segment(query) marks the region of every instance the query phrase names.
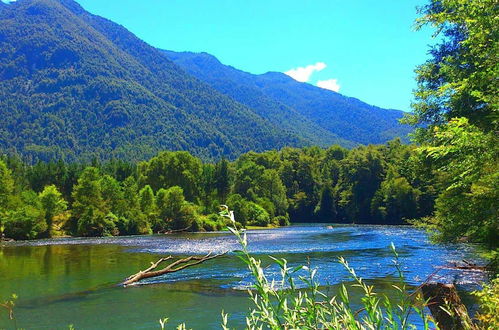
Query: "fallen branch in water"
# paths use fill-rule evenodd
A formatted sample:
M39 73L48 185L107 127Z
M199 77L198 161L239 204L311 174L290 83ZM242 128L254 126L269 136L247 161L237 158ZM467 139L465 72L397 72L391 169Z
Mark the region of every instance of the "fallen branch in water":
M483 266L475 264L463 259L464 260L462 260L464 264L459 264L454 262L452 265L441 266L437 268L446 269L462 270L477 271L487 271L489 267L487 266L489 265Z
M172 230L164 230L158 231L158 234L168 234L180 232L185 232L189 230L192 226L188 226L188 227L182 229Z
M227 252L213 255L211 252L206 255L201 257L193 256L177 260L163 268L159 270L154 270L163 262L172 259L172 256L165 257L160 259L156 262L151 264L151 266L145 270L139 272L126 278L122 285L127 286L135 283L143 279L148 278L160 276L165 274L170 273L176 272L192 266L197 265L206 261L212 259L219 257L226 254Z

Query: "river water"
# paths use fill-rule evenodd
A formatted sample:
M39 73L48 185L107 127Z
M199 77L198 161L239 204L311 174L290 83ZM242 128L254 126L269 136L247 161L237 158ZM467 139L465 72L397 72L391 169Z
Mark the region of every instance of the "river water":
M118 285L126 277L149 266L150 262L169 255L176 257L211 252L234 251L239 246L231 233L221 232L102 238L70 238L7 243L0 247L0 299L4 300L13 292L19 296L15 312L17 325L7 319L4 311L0 310L0 328L51 329L67 329L71 323L76 329L159 329L159 318L169 317L170 328L182 322L195 329L217 328L221 320L220 311L228 312L231 326L239 328L244 325L244 317L251 304L246 291L252 281L244 264L232 253L189 269L148 280L148 284L124 288ZM393 255L389 248L391 241L396 245L408 285L418 285L439 267L463 259L476 259L476 250L470 245L432 245L423 231L407 226L369 226L337 225L330 228L318 223L317 225L296 225L276 229L247 231L250 251L269 265L268 255L287 259L291 266L308 263L318 269L318 281L334 294L338 283L350 281L347 273L336 259L342 255L358 273L382 291L390 294L390 287L394 280ZM457 273L442 268L434 279L457 283L469 290L469 285L481 280L479 273ZM278 276L278 269L272 264L265 269L269 276Z

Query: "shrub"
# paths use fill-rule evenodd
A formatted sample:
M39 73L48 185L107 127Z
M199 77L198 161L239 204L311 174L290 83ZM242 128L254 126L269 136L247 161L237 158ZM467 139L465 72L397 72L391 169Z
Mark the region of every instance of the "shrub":
M29 205L24 206L8 213L7 214L4 231L6 236L10 238L23 240L26 239L34 239L47 230L47 225L45 221L43 212L41 210Z
M481 291L473 292L479 298L480 304L480 310L476 317L480 329L499 329L499 277L495 278L497 279L492 280L490 284L486 284Z
M289 217L285 216L277 216L272 219L272 223L276 225L283 226L288 226L290 224Z
M115 224L114 220L118 220L115 215L111 213L105 215L101 212L93 207L89 207L81 216L78 221L78 235L83 236L109 236L115 233Z
M270 222L270 217L268 213L264 208L257 204L253 202L249 202L248 205L248 225L267 226Z
M45 221L45 213L38 197L33 191L26 191L21 194L19 202L20 202L20 206L10 211L5 212L5 225L4 232L7 237L18 239L33 239L38 237L47 230L47 224Z

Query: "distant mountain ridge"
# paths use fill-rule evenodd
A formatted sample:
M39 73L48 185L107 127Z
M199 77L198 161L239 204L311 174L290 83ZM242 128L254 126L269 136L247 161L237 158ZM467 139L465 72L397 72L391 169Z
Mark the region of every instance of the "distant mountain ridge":
M355 98L344 96L338 93L305 83L298 82L283 73L275 72L270 72L260 75L251 74L223 64L212 55L206 53L176 52L164 50L165 54L175 63L199 79L206 82L223 94L225 94L257 111L259 115L274 122L279 122L284 112L288 119L290 127L294 127L306 137L318 144L325 144L338 143L348 147L357 144L383 143L395 137L404 137L411 131L410 127L402 125L397 121L405 114L399 110L385 109L370 105Z
M214 63L213 68L219 77L225 71L225 79L210 79L210 71L204 65L186 66L191 61L203 62L194 56L182 60L148 45L123 27L104 18L90 14L73 0L19 0L9 4L0 4L0 152L16 153L33 160L64 157L68 160L97 157L104 159L115 157L130 160L140 160L150 157L160 150L187 150L204 159L233 158L250 150L260 151L288 146L325 145L336 143L349 147L362 143L377 143L402 134L396 121L401 113L375 122L387 112L381 111L370 124L373 131L379 131L373 126L382 125L380 131L387 136L381 138L377 135L358 138L355 132L345 134L341 129L358 129L341 122L337 124L330 122L337 117L328 115L322 107L313 108L317 102L326 102L316 87L298 83L283 74L274 73L258 76L245 73L243 81L233 82L243 75L241 71ZM321 95L317 101L305 100L315 95ZM392 124L389 131L384 121ZM369 108L364 109L360 111L369 114ZM339 100L346 98L338 94Z

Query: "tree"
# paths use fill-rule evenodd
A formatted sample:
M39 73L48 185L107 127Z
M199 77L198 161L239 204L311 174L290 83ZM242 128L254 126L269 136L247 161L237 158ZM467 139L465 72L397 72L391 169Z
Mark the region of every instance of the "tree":
M51 232L53 228L52 226L54 217L64 212L67 208L67 202L63 198L61 193L60 193L55 185L51 185L45 187L43 191L39 194L39 198L44 211L45 211L45 218L47 226L47 233L48 237L52 236Z
M233 209L233 211L238 222L244 226L246 226L248 222L249 217L248 212L248 201L238 194L232 194L228 196L227 200L227 204L232 211Z
M110 225L106 220L109 209L102 197L100 181L100 173L98 169L94 167L87 167L82 173L73 191L72 195L74 200L73 205L72 216L75 220L74 225L79 236L102 236L111 233Z
M106 208L116 215L120 216L124 215L124 214L129 207L125 201L123 190L118 181L114 178L109 175L105 175L99 180L101 195L103 200L106 206Z
M469 124L467 118L453 119L446 125L436 127L431 131L432 137L431 143L422 147L421 152L434 161L437 173L441 178L446 189L438 196L436 203L436 214L429 221L430 228L436 231L438 239L446 241L455 241L464 237L472 241L484 243L492 247L497 247L499 229L497 200L499 200L499 157L498 138L494 132L485 133L475 126Z
M499 35L497 31L497 18L499 14L499 7L495 0L430 0L429 4L423 7L419 12L423 15L416 21L418 29L427 24L435 27L442 41L430 50L431 58L416 69L418 86L415 96L416 102L413 107L415 116L410 116L409 121L414 124L419 123L427 123L431 125L440 125L455 117L465 117L469 119L471 124L487 130L497 128L498 121L499 89L499 69L497 65L499 50Z
M225 202L228 195L230 191L230 181L229 162L224 158L216 164L215 169L215 184L218 196L221 202Z
M159 190L156 197L158 210L162 229L168 228L177 230L190 228L196 217L196 212L192 205L186 202L182 188L175 185L167 190L163 189Z
M373 197L371 204L371 212L376 222L387 224L402 224L406 220L411 219L415 219L418 213L418 202L419 192L411 186L405 178L398 175L395 170L391 170Z
M258 183L257 192L259 196L266 198L272 203L275 210L274 216L287 216L288 202L286 196L286 189L281 180L279 174L276 170L272 169L265 169Z
M14 182L11 175L11 171L7 167L5 163L0 159L0 212L8 207L8 204L14 189Z
M431 0L429 4L421 9L422 17L417 21L418 26L432 25L442 37L442 42L431 49L431 58L417 69L418 88L415 95L414 116L409 117L408 122L415 124L429 124L419 130L417 141L423 144L418 150L431 162L440 187L440 192L436 200L434 216L427 218L424 224L435 232L437 240L452 241L464 239L487 244L492 247L497 247L498 217L497 210L498 190L498 163L499 145L497 136L499 103L498 86L499 67L497 61L499 50L499 35L497 31L497 18L499 14L499 7L495 0Z
M160 152L156 157L153 157L150 161L139 164L139 173L141 186L147 184L151 186L154 191L158 191L161 188L168 188L174 186L178 186L182 188L187 199L194 202L199 196L199 182L202 172L202 164L200 160L189 153L185 151L171 152Z
M370 213L371 200L378 189L385 176L385 163L379 147L371 146L360 147L351 151L346 158L341 161L341 168L340 177L338 185L340 199L339 203L345 210L344 214L347 218L346 220L357 223L367 223L371 222L371 211Z
M321 193L321 197L320 202L317 207L315 213L318 218L322 221L332 222L336 220L336 205L332 190L330 185L326 185L323 189Z
M248 202L247 207L248 224L251 225L264 226L268 226L270 222L270 217L268 213L264 208L257 204L253 202Z
M123 190L123 194L126 207L124 214L122 216L127 219L128 226L127 231L128 234L151 234L151 228L147 218L145 214L141 211L139 188L138 184L136 180L133 176L128 176L122 184Z
M36 193L32 191L25 191L20 194L20 205L4 213L5 217L5 233L7 237L18 239L34 239L39 237L41 233L47 232L47 225L45 221L44 214L40 201Z
M156 207L155 202L155 197L152 188L148 185L147 185L139 191L139 202L141 211L146 214L150 214L154 212Z

